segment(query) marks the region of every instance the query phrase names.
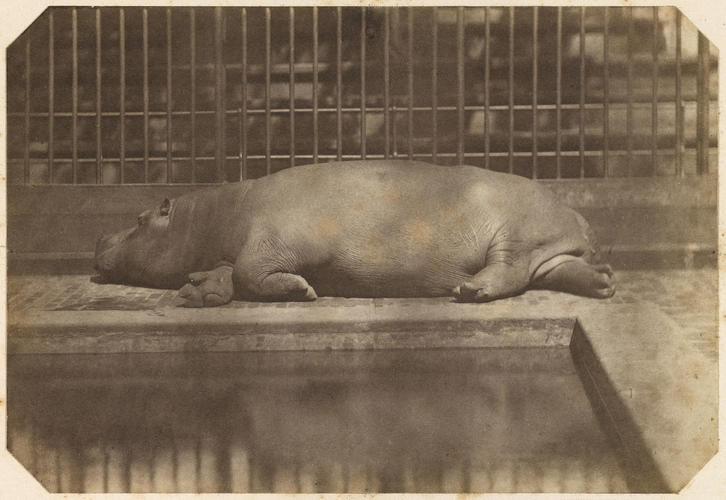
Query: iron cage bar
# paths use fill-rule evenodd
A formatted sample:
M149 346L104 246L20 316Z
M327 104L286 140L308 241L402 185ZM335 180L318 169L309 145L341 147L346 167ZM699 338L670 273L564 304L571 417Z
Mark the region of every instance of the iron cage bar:
M127 7L118 9L119 111L103 111L102 86L104 82L101 11L95 10L95 111L79 111L79 8L71 8L71 111L55 111L56 76L56 7L48 12L48 112L31 111L32 52L30 35L24 38L25 109L21 112L9 112L7 116L23 116L23 159L9 158L9 163L23 162L23 183L30 183L30 165L38 159L31 152L31 118L47 118L48 141L47 158L48 183L56 184L56 164L71 161L72 183L79 183L79 165L90 161L79 153L79 117L95 118L95 183L104 183L104 164L119 162L119 182L126 183L126 162L144 162L144 182L149 182L149 163L161 161L150 153L150 118L160 116L166 117L166 183L174 184L172 163L188 157L192 165L192 182L197 182L196 161L209 159L197 153L197 115L215 114L215 180L220 183L226 179L226 116L237 113L239 124L239 149L240 179L248 178L247 161L260 159L260 155L247 154L249 119L257 115L265 115L265 172L270 173L272 159L286 158L293 167L297 158L328 159L319 153L319 113L336 113L336 159L376 157L377 153L368 152L367 118L376 112L383 115L383 158L397 155L396 122L399 113L406 112L408 158L455 158L460 164L467 158L484 158L484 168L491 168L490 158L507 157L508 171L514 171L514 157L532 157L531 177L540 177L537 158L555 156L556 178L562 178L561 157L580 157L579 177L585 177L585 157L602 156L604 177L614 175L608 161L611 156L627 156L628 175L634 174L632 158L643 154L634 144L633 110L648 105L651 111L650 150L653 176L660 155L675 155L675 175L684 175L684 107L695 106L697 119L696 170L699 175L709 173L710 123L710 79L712 60L709 41L698 32L697 89L695 101L683 99L682 14L675 12L675 146L659 147L659 112L660 52L656 35L660 32L659 7L652 8L652 93L649 100L636 99L634 91L634 23L632 9L626 10L626 98L613 103L610 88L610 8L604 8L602 32L603 42L603 103L588 102L586 90L585 7L579 7L579 103L562 104L563 7L556 7L556 84L554 104L540 103L538 66L539 62L539 7L532 7L532 104L515 102L515 45L517 8L507 8L507 104L491 104L491 7L483 7L484 71L483 105L466 105L467 71L468 7L455 7L456 47L456 103L452 106L439 106L439 45L440 8L432 7L431 106L415 106L414 89L417 55L414 50L414 9L407 8L407 107L396 108L392 85L391 8L383 9L383 106L369 106L366 83L368 7L360 7L360 106L344 106L342 74L351 65L343 60L343 8L335 7L335 107L319 106L319 32L318 7L313 7L313 78L312 107L295 106L296 75L295 7L289 7L289 56L288 67L289 107L272 106L272 9L264 7L264 58L265 108L249 108L248 99L249 78L247 8L241 8L242 60L232 64L224 62L224 10L219 6L214 8L214 110L197 109L197 61L195 8L189 8L189 63L190 109L174 110L172 104L172 9L166 7L166 110L150 109L149 78L149 9L142 7L142 110L127 109ZM343 154L343 114L358 113L360 118L360 155ZM272 154L272 116L287 113L290 125L289 155ZM173 153L172 117L190 115L191 131L189 157ZM562 110L576 110L579 114L579 151L562 151ZM603 138L601 152L586 148L585 110L603 110ZM441 152L438 146L438 117L443 111L456 113L455 153ZM313 152L310 156L296 151L295 117L307 113L313 114ZM556 114L555 151L539 150L538 112L553 109ZM143 157L133 158L127 155L126 118L135 116L143 117ZM491 151L492 124L490 112L505 111L509 113L507 151ZM516 150L514 111L531 110L531 152ZM430 112L433 121L430 153L419 152L414 134L415 113ZM466 144L468 112L484 110L482 152L468 150ZM102 117L116 117L119 121L119 155L103 155ZM225 101L228 67L241 68L242 101L238 109L227 109ZM624 107L626 111L626 149L611 149L610 112ZM55 121L62 116L71 118L71 156L67 158L57 155Z

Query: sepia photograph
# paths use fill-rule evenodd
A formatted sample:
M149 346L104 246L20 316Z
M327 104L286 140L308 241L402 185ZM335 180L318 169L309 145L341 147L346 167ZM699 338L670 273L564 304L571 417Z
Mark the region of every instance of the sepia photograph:
M281 494L686 493L719 450L719 44L679 5L612 4L370 4L188 5L152 2L147 5L79 4L41 6L4 44L4 161L6 249L4 350L6 457L35 492L91 495L109 493L274 493Z

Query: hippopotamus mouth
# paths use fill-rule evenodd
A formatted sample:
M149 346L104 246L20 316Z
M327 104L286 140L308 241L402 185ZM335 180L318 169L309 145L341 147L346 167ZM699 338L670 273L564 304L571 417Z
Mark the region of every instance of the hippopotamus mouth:
M114 282L109 279L103 274L99 272L99 274L95 275L90 278L93 283L100 284L109 284Z
M118 256L119 256L118 248L130 235L134 228L110 235L104 235L100 236L96 243L94 263L94 268L99 274L92 278L94 282L101 283L111 283L120 281Z
M90 278L94 283L105 284L120 282L120 280L114 277L113 269L108 266L103 265L99 265L98 261L94 263L94 270L98 273Z
M91 278L93 282L102 284L107 283L113 283L118 280L114 280L114 266L110 263L109 259L105 258L105 254L96 255L94 263L94 270L98 273Z

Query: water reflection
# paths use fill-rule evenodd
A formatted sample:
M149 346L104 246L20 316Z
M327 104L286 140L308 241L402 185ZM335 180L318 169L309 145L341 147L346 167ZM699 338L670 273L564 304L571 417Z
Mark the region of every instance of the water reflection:
M51 492L536 492L540 491L605 492L625 491L626 486L614 455L596 421L576 373L567 348L494 349L417 351L10 356L8 368L8 437L10 450Z

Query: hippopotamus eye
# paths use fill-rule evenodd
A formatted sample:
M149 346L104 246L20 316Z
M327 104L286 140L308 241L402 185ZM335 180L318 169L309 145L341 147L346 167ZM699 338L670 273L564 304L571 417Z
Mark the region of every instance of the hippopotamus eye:
M140 227L141 226L144 224L144 217L142 216L138 216L137 219L137 223Z

